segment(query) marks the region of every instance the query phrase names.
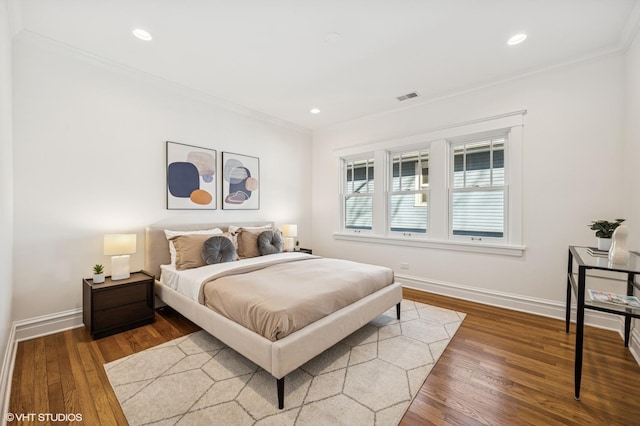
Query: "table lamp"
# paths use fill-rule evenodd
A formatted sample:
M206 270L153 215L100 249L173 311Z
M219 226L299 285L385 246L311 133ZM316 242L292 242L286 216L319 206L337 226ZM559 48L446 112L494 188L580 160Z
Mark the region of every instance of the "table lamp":
M297 225L293 224L289 224L287 225L283 225L282 229L284 238L285 238L284 245L284 251L293 251L295 243L295 237L297 237Z
M130 278L130 254L136 253L136 234L113 234L104 236L104 255L111 255L111 280L118 280Z

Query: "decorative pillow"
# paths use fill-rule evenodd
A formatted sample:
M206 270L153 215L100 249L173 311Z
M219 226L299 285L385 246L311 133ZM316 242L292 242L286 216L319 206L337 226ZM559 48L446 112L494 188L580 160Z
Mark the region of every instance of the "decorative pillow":
M208 238L204 243L201 253L203 261L207 264L221 263L234 261L236 256L236 249L231 240L225 236L214 236Z
M279 231L264 231L259 234L257 241L259 254L263 255L276 254L282 252L284 245L284 241Z
M198 230L191 231L171 230L165 230L165 235L169 243L170 256L171 260L171 265L174 266L176 265L176 250L172 238L177 236L186 235L208 235L210 236L215 235L219 235L224 234L222 230L218 228L212 228L214 229Z
M248 258L260 256L260 253L258 249L258 245L257 241L260 231L252 231L242 228L236 233L237 243L237 253L240 258Z
M202 257L202 251L204 244L212 235L205 235L195 234L193 235L181 235L173 237L170 241L174 244L176 251L176 261L175 266L177 270L182 270L194 268L206 265Z
M266 225L254 227L241 227L233 225L228 225L228 231L231 236L231 239L235 246L238 251L238 244L237 237L239 233L242 229L259 234L262 231L268 230L272 230L274 228L270 225Z

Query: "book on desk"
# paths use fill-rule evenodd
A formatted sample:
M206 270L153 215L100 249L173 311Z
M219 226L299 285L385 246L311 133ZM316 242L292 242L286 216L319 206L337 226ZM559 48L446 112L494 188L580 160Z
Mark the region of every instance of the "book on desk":
M592 256L601 257L608 257L609 253L609 250L603 250L593 247L588 247L586 252Z

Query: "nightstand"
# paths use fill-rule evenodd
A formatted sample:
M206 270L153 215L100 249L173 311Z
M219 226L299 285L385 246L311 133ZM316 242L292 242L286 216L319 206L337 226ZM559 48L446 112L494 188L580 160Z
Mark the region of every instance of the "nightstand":
M128 279L112 281L110 277L106 277L104 283L94 284L92 279L83 279L83 323L94 339L103 337L153 322L155 313L154 308L154 276L144 271L131 273Z
M304 253L311 254L312 254L312 249L304 248L300 248L299 251Z

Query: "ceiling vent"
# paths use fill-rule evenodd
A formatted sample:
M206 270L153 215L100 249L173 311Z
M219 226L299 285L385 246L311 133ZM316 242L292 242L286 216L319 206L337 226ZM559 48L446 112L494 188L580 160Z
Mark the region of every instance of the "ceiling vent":
M398 101L403 101L414 98L418 97L420 95L416 92L412 92L398 97L397 98Z

